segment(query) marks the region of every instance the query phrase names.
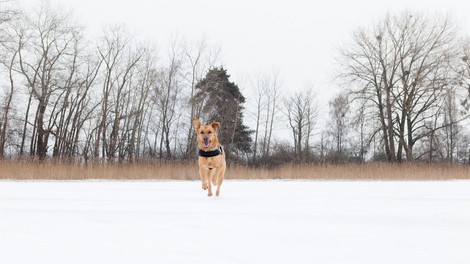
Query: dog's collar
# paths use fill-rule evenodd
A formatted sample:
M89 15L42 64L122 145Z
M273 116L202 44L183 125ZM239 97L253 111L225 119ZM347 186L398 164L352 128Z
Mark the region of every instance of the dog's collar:
M199 156L202 157L214 157L220 155L222 155L223 151L221 145L220 147L214 150L210 151L206 151L199 149L198 152Z

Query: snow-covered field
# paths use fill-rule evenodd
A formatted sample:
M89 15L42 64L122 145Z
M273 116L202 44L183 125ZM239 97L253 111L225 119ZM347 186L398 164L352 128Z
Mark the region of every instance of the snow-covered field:
M470 181L419 182L265 181L227 181L222 185L221 198L208 198L201 189L199 181L82 181L62 182L40 181L0 181L0 264L24 263L32 264L109 263L205 263L335 263L382 264L387 263L470 264Z

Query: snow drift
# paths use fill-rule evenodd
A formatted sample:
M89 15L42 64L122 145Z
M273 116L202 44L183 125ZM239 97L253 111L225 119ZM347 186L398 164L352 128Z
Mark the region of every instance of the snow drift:
M242 181L226 180L220 198L209 197L200 189L200 181L0 181L0 258L2 264L25 263L195 263L390 263L449 263L458 264L470 263L470 181L403 182L325 181Z

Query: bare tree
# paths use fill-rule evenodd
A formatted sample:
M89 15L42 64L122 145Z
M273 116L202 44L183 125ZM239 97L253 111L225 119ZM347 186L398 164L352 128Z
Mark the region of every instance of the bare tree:
M156 62L157 60L155 51L148 47L145 51L144 56L138 70L136 93L132 101L132 110L129 112L133 113L133 121L130 135L130 139L128 143L129 161L132 162L140 158L140 150L142 139L145 136L143 132L145 116L149 108L151 90L157 85L157 78Z
M91 90L95 86L102 61L96 54L86 54L85 47L88 43L80 40L84 38L81 36L76 39L73 58L68 67L69 71L63 87L63 94L60 107L54 117L54 123L56 127L53 133L55 137L55 141L53 151L53 156L56 157L71 159L81 152L79 148L80 137L83 131L85 122L91 119L93 114L98 107L98 100L92 99Z
M184 52L183 46L181 40L177 35L170 40L170 50L168 56L167 66L162 68L159 73L158 84L156 94L159 113L159 117L162 127L159 146L159 156L161 159L165 157L168 158L172 158L171 143L172 130L171 132L172 125L177 118L178 113L177 113L176 109L178 98L182 89L182 82L181 77L183 52ZM165 147L165 156L163 153Z
M16 89L14 80L15 66L17 62L18 54L19 50L23 48L23 42L21 38L22 33L15 31L19 29L18 24L21 19L17 16L15 17L16 12L9 9L0 9L0 47L2 52L0 54L0 62L5 68L9 82L9 87L4 94L4 98L0 97L2 100L0 107L0 113L2 113L0 117L0 159L5 158L5 148L8 137L11 117L13 97ZM1 1L0 4L8 3L10 1Z
M92 143L91 139L94 134L93 132L97 127L89 125L86 128L86 123L92 123L95 118L95 114L100 105L101 101L95 98L97 95L92 93L92 88L97 85L97 78L103 61L102 61L101 57L94 54L89 54L85 59L83 72L78 83L77 93L74 101L75 109L72 117L71 115L70 127L70 131L67 138L65 147L68 151L61 151L66 152L69 157L79 152L79 148L80 136L83 134L88 135L82 140L84 143L81 154L86 164L91 155L90 151ZM93 130L88 132L87 128Z
M358 106L356 111L352 118L352 124L351 128L356 132L358 139L356 144L358 148L356 152L358 157L361 162L364 162L366 153L371 141L372 141L375 136L376 131L380 131L380 129L374 129L374 122L370 121L372 117L368 114L367 107L364 101L358 101ZM370 131L371 130L374 132L370 133Z
M284 112L287 117L290 129L291 129L294 141L294 149L298 161L304 161L309 157L310 149L310 141L313 133L314 123L317 117L318 113L314 94L310 88L301 92L297 92L284 100Z
M343 93L340 93L332 99L329 103L330 108L329 115L330 113L329 134L333 137L333 141L337 144L336 145L335 157L339 159L344 158L344 142L348 132L350 126L348 118L349 108L349 103L347 95Z
M128 120L132 114L129 107L130 100L135 94L133 85L134 75L138 64L144 55L145 49L133 46L130 35L124 27L120 26L115 26L106 31L99 49L99 53L103 62L103 71L104 79L102 91L101 111L95 138L94 151L94 157L97 158L101 148L101 157L106 157L109 162L114 162L118 153L118 161L124 160L125 150L125 141L129 131L127 130Z
M9 63L2 59L1 63L5 65L8 69L9 81L10 81L9 90L6 91L4 101L0 106L2 115L0 117L0 159L5 158L5 145L7 141L7 133L9 126L10 120L10 114L12 106L12 101L15 89L15 85L13 79L13 65L15 61L17 54L17 50L10 55L11 59Z
M262 112L266 111L267 105L265 100L267 91L268 91L269 81L266 77L260 77L256 80L256 84L253 85L254 89L256 102L255 103L255 108L254 118L256 122L254 133L253 152L253 160L256 161L258 153L258 140L260 132L260 127L262 115L264 118L264 114Z
M116 89L116 76L123 72L119 68L124 56L125 49L129 43L129 39L123 27L115 26L107 30L102 38L102 42L98 47L98 51L103 62L103 71L104 79L102 87L100 117L97 124L96 135L94 139L93 155L96 160L100 155L100 151L103 158L110 155L110 158L114 156L114 152L108 154L108 143L107 130L109 123L109 117L112 105L112 94L114 89Z
M344 66L340 76L355 86L348 88L352 98L366 100L376 115L375 120L380 123L383 145L389 161L401 161L403 151L409 161L413 159L413 148L417 142L427 136L428 131L425 126L433 117L449 86L453 80L450 71L453 60L456 56L456 31L454 25L449 17L431 19L421 15L405 13L398 16L387 16L385 20L375 25L369 30L363 29L355 32L353 36L354 44L341 50L340 63Z
M13 0L1 0L0 3L0 26L11 21L20 12L14 7L15 5L15 1ZM0 28L0 32L3 32L4 28ZM0 38L0 42L3 41Z
M44 159L47 155L49 139L54 125L53 118L59 102L64 94L62 81L67 73L68 68L65 66L73 57L74 42L77 38L79 30L79 26L71 22L67 14L59 14L59 12L52 9L44 2L39 9L32 17L28 17L26 21L28 41L24 48L18 52L20 71L26 81L30 93L33 99L37 100L37 107L32 135L33 134L30 154L36 154L40 159Z
M269 86L267 86L266 97L266 103L267 105L265 113L266 116L265 121L264 133L265 132L262 144L262 154L264 158L270 155L272 143L272 137L275 121L279 111L278 107L278 103L281 96L280 90L281 88L281 83L279 73L275 71L271 73L270 79Z
M459 75L459 80L458 84L465 90L466 90L466 98L462 101L462 105L465 109L467 113L469 112L470 108L470 39L467 39L462 45L462 52L460 68L459 66L456 71Z
M445 136L446 154L445 160L451 163L454 162L457 143L461 129L457 121L458 120L459 110L457 106L455 90L450 88L447 92L444 103L444 121L443 125L444 127L443 131Z
M258 157L265 158L269 155L272 142L272 134L274 126L276 114L278 113L278 103L280 95L280 84L278 72L273 72L269 74L261 73L254 80L251 86L254 94L252 98L256 101L252 102L254 111L251 113L251 117L255 120L254 140L253 147L253 160L256 161Z

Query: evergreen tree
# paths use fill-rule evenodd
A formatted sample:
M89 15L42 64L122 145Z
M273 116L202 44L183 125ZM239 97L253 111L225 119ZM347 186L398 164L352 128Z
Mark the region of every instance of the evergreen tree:
M216 121L221 122L221 128L218 133L219 139L225 147L227 154L237 154L250 152L250 148L252 141L251 134L253 133L243 123L243 112L244 108L241 104L245 103L245 98L241 93L239 87L234 83L229 81L230 75L227 74L227 70L222 67L218 68L213 68L209 70L204 79L200 80L196 85L196 94L194 98L195 102L200 108L201 118L207 122Z

